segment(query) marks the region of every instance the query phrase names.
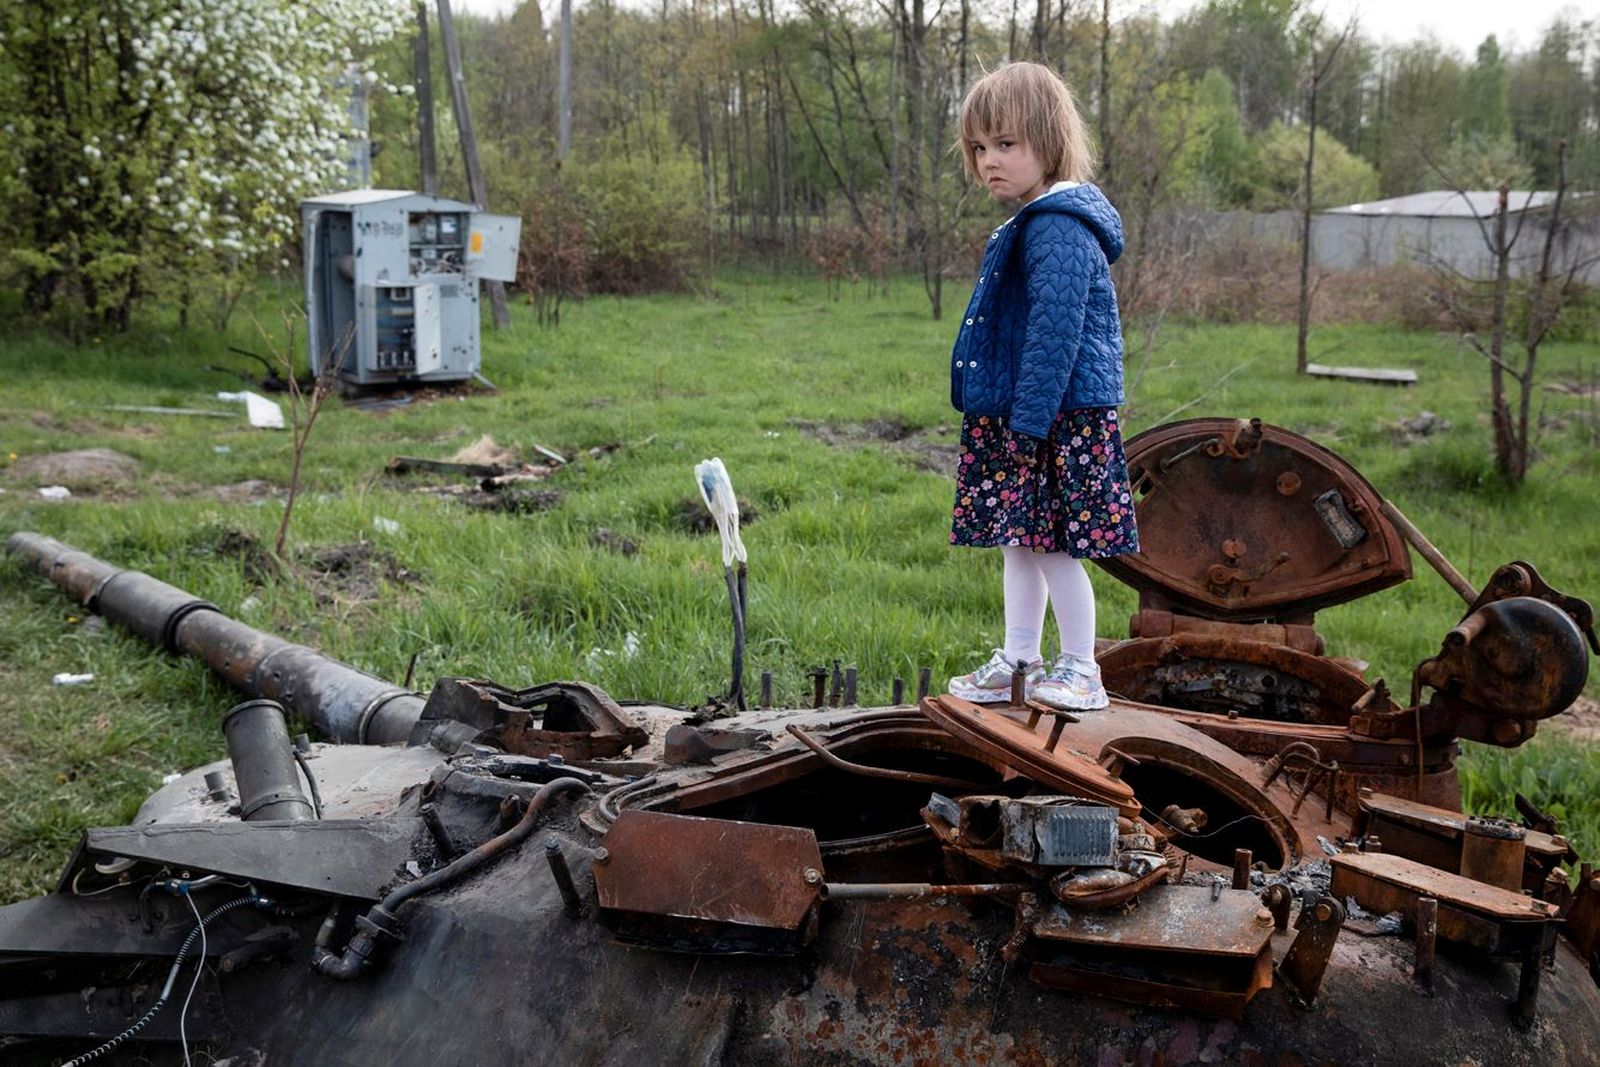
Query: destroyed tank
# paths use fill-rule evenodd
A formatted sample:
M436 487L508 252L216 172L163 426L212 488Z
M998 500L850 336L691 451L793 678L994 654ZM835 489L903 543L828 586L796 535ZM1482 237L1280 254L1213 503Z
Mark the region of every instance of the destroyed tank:
M1551 589L1528 562L1510 562L1475 590L1349 464L1303 437L1253 420L1203 419L1162 427L1128 442L1144 551L1107 567L1141 593L1128 638L1097 650L1113 702L1106 711L1065 713L1025 700L1019 675L1012 704L977 706L931 691L890 707L864 708L819 676L813 707L718 716L617 700L581 681L510 690L479 679L442 678L423 696L237 622L186 592L35 534L14 533L8 544L76 600L167 651L195 656L247 697L222 718L230 759L189 771L150 796L129 826L88 829L51 894L0 909L0 1055L6 1062L171 1061L195 1048L230 1064L705 1063L1539 1063L1600 1063L1600 879L1531 803L1520 821L1464 816L1454 770L1458 739L1516 746L1580 695L1596 640L1589 604ZM1326 656L1314 612L1410 579L1415 547L1466 601L1402 699L1355 661ZM289 739L285 712L314 724L322 740Z

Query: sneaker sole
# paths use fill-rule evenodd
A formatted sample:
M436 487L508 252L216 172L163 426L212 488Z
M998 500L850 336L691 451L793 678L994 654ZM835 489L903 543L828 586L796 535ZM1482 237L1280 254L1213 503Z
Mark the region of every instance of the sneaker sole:
M958 685L953 678L947 688L951 695L963 700L973 703L1011 703L1011 694L1009 686L1004 691Z
M1102 695L1098 698L1090 698L1056 697L1037 690L1030 698L1060 710L1081 711L1103 710L1109 706L1109 695Z

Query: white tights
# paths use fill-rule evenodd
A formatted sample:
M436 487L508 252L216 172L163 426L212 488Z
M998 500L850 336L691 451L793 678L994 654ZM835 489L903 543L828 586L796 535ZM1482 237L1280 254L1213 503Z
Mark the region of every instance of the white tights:
M1002 546L1004 566L1004 597L1006 630L1004 652L1009 663L1040 659L1042 631L1047 600L1052 604L1060 631L1062 654L1084 661L1092 661L1096 620L1093 590L1082 561L1062 552L1040 553L1026 547Z

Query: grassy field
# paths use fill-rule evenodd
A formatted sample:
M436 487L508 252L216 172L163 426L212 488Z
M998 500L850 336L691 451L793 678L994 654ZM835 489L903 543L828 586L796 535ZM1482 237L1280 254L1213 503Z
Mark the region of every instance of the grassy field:
M959 421L947 404L947 356L954 323L929 321L919 285L907 280L874 299L849 290L833 302L820 282L749 274L722 278L715 294L594 299L566 306L559 330L543 329L519 306L508 331L486 335L484 370L499 392L437 395L379 412L332 402L316 425L289 539L295 570L281 576L257 565L281 517L281 495L219 490L251 480L287 484L289 438L231 420L107 411L108 405L226 408L212 397L241 383L207 365L252 366L226 348L267 349L247 307L228 334L157 324L74 348L34 333L0 335L0 534L35 529L185 588L250 622L398 682L415 655L418 686L443 673L490 677L510 686L581 676L622 697L694 704L727 687L728 615L715 534L693 532L685 520L697 460L721 455L749 508L749 677L773 670L780 701L801 701L808 667L838 659L860 668L862 703L887 700L891 680L928 665L939 680L982 660L1000 637L999 557L947 547L950 476L944 465ZM1177 416L1257 416L1307 434L1347 456L1477 583L1507 559L1532 559L1554 586L1579 595L1600 593L1600 541L1591 520L1600 474L1594 396L1581 393L1600 359L1593 344L1548 345L1543 361L1541 457L1528 485L1512 493L1495 482L1487 453L1486 368L1450 338L1371 327L1320 328L1312 337L1314 360L1416 369L1422 382L1409 390L1295 377L1292 328L1168 324L1146 359L1125 418L1133 432ZM45 889L83 826L124 822L164 774L223 754L218 718L235 698L204 670L86 621L56 589L10 559L0 562L0 796L0 900ZM1419 561L1415 582L1318 616L1332 653L1361 656L1399 691L1460 615L1460 600ZM458 479L383 474L392 454L447 458L485 434L531 461L537 444L576 458L538 487L560 491L555 506L516 515L476 511L415 489ZM1469 796L1491 808L1522 787L1566 814L1588 855L1600 855L1600 770L1574 741L1542 736L1517 753L1469 752ZM38 498L30 458L90 446L112 448L137 460L138 472L56 504ZM1096 571L1102 636L1122 636L1136 596ZM252 309L283 345L279 307L294 294L264 284ZM1412 441L1395 424L1428 409L1449 428ZM52 687L54 672L94 672L91 685ZM0 296L0 322L18 318Z

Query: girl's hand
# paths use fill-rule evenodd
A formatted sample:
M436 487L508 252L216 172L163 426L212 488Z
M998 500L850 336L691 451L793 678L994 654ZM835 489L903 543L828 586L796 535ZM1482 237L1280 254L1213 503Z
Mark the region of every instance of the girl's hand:
M1013 432L1013 439L1016 445L1013 454L1019 464L1025 467L1037 467L1041 461L1041 451L1045 442L1025 434Z

